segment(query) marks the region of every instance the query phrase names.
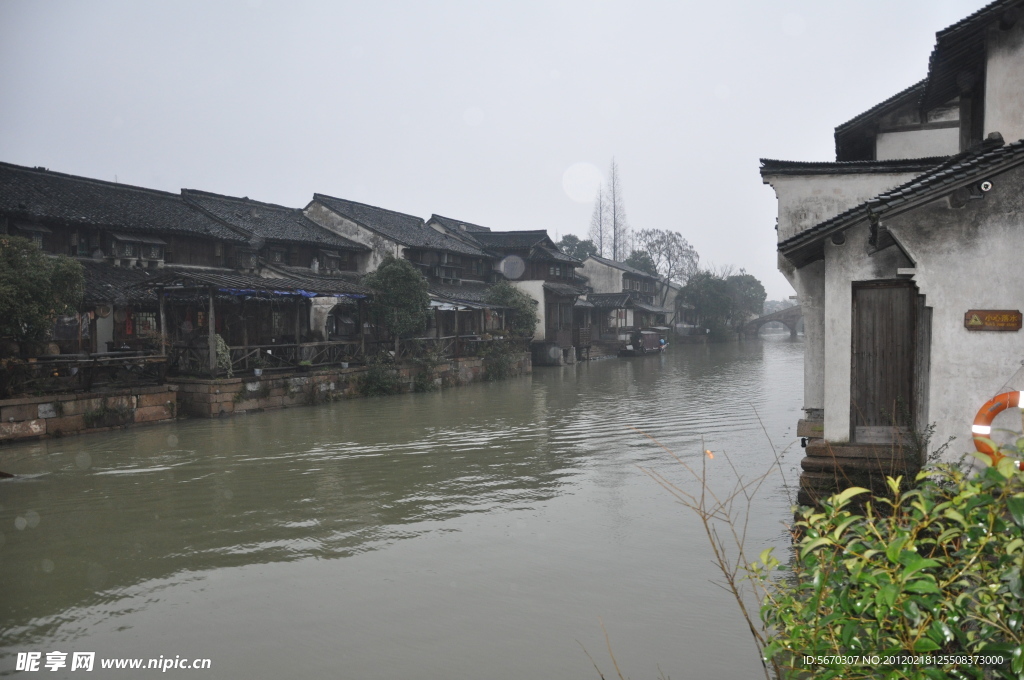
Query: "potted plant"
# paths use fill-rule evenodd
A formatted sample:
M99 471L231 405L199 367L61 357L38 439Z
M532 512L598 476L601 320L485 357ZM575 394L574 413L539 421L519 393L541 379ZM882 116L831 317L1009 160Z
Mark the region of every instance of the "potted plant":
M266 366L266 361L263 357L261 353L258 352L251 362L250 362L253 368L253 374L258 377L262 375L263 370Z

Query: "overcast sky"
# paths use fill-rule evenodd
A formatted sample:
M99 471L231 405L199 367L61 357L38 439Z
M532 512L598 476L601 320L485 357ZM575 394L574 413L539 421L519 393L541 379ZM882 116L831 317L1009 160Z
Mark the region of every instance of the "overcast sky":
M547 229L554 239L571 232L585 239L592 210L592 180L617 159L631 228L677 229L698 250L703 262L744 268L762 280L772 300L793 294L775 266L775 196L758 175L758 159L834 160L832 128L924 77L936 32L986 4L981 0L669 2L273 2L266 0L207 2L52 2L0 0L0 160L171 191L190 187L303 208L316 191L426 217L435 213L500 229Z

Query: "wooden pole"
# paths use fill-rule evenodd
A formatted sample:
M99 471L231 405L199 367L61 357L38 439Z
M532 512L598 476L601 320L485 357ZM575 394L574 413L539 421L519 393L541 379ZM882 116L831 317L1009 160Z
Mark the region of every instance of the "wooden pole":
M365 359L365 343L364 320L364 299L360 297L357 301L358 331L360 340L360 354Z
M209 311L207 320L208 326L209 365L211 375L215 375L217 364L217 348L215 322L214 289L212 285L209 289Z
M248 319L246 315L246 301L244 296L241 301L240 310L240 314L242 321L243 345L243 355L245 358L245 362L244 366L247 370L249 367L248 350Z
M159 305L160 344L161 355L167 355L167 350L168 336L166 328L166 305L163 286L157 289Z
M459 317L459 309L456 304L455 315L455 356L457 359L460 355L460 340Z
M301 362L302 358L301 353L301 306L302 296L296 296L295 301L295 306L294 333L296 346L295 355L297 364Z

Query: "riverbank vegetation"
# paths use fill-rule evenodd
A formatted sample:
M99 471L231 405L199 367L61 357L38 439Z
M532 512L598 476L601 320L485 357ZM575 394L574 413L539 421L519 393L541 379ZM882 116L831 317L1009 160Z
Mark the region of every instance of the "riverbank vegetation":
M1024 678L1024 473L1018 470L1014 459L1024 457L1024 437L991 459L983 454L973 454L985 465L978 473L961 464L931 464L918 474L911 488L905 489L900 478L888 478L888 494L874 494L864 488L852 487L812 508L799 508L792 529L792 555L781 560L770 547L754 561L745 554L745 530L753 496L770 472L747 481L731 466L736 482L728 494L715 493L708 477L706 461L699 472L677 457L700 487L695 494L657 473L646 471L695 514L702 523L725 589L732 595L746 621L764 665L765 678L901 678L923 680L930 678ZM753 613L752 601L760 602L759 616Z
M74 313L82 299L84 286L83 267L68 256L49 256L29 239L6 235L0 238L0 338L8 338L18 343L43 341L51 331L56 317L61 314Z
M708 329L711 340L722 340L730 338L740 326L751 318L760 316L767 296L764 287L758 279L741 269L735 274L730 267L721 270L703 269L692 275L682 289L679 296L681 301L691 306L697 324Z
M427 282L413 264L406 260L387 255L376 270L366 276L363 283L375 293L368 307L370 318L377 327L388 330L394 340L396 357L399 353L400 339L411 337L427 328L429 322L430 302Z

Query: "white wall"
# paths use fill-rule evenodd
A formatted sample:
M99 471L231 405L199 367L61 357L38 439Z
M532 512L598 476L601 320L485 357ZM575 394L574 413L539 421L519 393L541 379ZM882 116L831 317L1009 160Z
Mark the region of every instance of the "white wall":
M959 127L949 127L895 132L881 132L876 137L876 156L877 160L909 159L953 155L959 152Z
M972 449L969 429L979 407L1002 389L1024 389L1020 370L1024 355L1024 331L1008 332L967 331L962 320L969 309L999 309L1024 310L1024 270L1020 265L1024 242L1024 167L991 178L995 187L981 200L970 200L964 207L954 210L944 198L907 213L883 221L916 264L914 280L932 313L927 423L937 425L932 447L942 444L951 435L958 439L946 454L951 460ZM826 243L825 404L825 438L833 442L849 441L852 303L852 282L887 277L894 247L872 257L866 255L868 226L862 224L847 231L845 245ZM1006 384L1018 373L1017 384Z
M995 131L1000 132L1007 143L1024 138L1024 20L1019 20L1009 31L995 31L989 34L985 92L985 134Z
M804 400L803 407L808 417L825 408L824 398L825 324L825 263L821 261L814 262L799 269L794 268L783 256L779 255L779 268L796 291L804 322Z
M318 202L313 201L304 210L306 217L323 227L333 232L370 248L372 252L359 256L359 262L358 273L374 272L382 260L389 254L395 257L402 257L405 249L395 241L388 239L373 231L365 228L331 210Z
M538 303L536 308L537 316L537 323L533 339L534 342L546 341L546 313L545 298L542 280L526 280L524 281L511 281L510 283L524 292Z
M589 284L595 293L618 293L623 291L622 270L606 265L588 257L583 263L582 274L588 278Z
M778 240L782 241L820 223L881 193L909 181L920 172L902 173L848 174L822 175L767 175L763 181L773 187L778 200Z

